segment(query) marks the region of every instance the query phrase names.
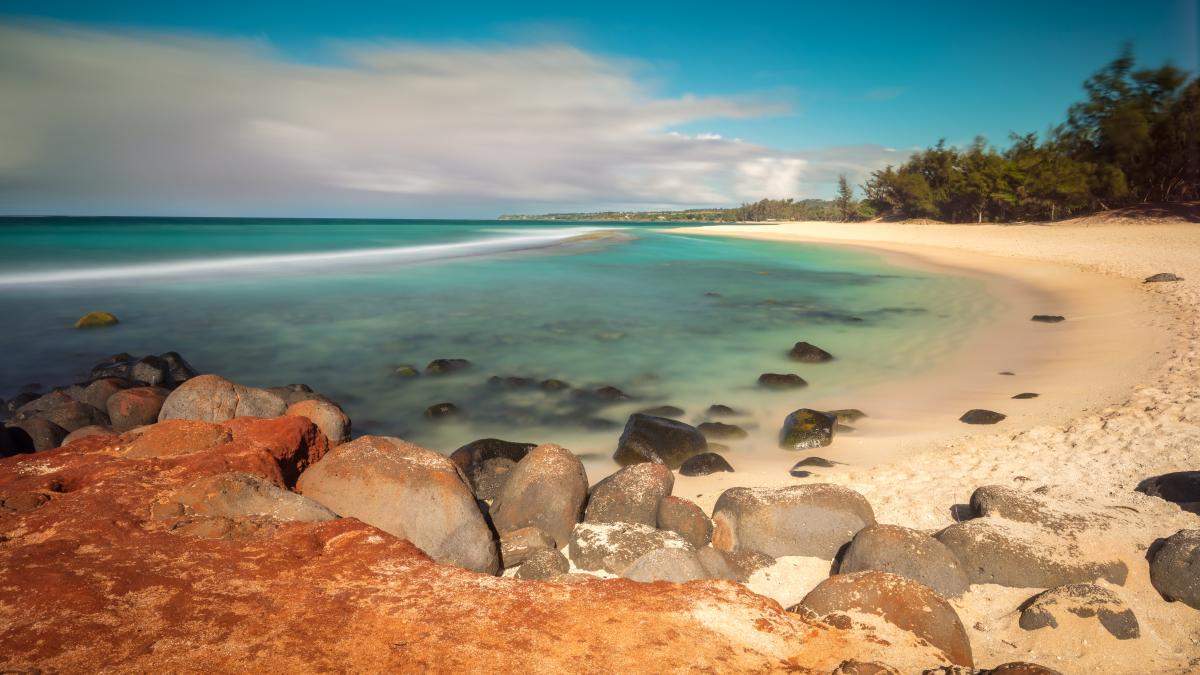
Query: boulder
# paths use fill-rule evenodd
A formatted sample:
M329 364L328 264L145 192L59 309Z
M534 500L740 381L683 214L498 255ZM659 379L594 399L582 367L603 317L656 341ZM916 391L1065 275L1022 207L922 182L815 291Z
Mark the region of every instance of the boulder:
M742 428L736 425L727 424L719 422L705 422L696 426L707 439L728 440L726 439L737 440L748 438L748 433Z
M130 366L130 380L149 386L157 387L169 384L170 376L170 367L164 359L151 355L137 360Z
M80 329L106 327L116 325L119 321L116 316L108 312L100 311L92 311L82 316L75 322L74 327Z
M798 555L832 560L838 552L862 528L875 523L873 511L865 498L853 490L832 484L808 484L774 488L751 488L739 487L726 490L718 499L713 512L714 530L712 539L714 547L723 551L754 550L773 557Z
M736 410L726 405L720 404L713 404L707 409L706 414L710 417L719 417L734 416L739 414Z
M177 386L199 374L199 372L178 353L173 351L169 351L159 355L159 358L167 365L168 373L167 383L173 387Z
M875 524L864 528L857 533L844 553L839 566L839 573L844 574L872 570L887 572L908 578L931 588L945 598L956 598L968 589L969 581L957 558L944 544L926 533L895 525Z
M32 417L27 419L10 421L7 425L12 444L18 452L28 452L49 450L60 446L69 432L56 424L42 417Z
M68 401L36 414L39 416L70 432L83 427L95 425L106 426L110 424L109 417L105 412L87 404L73 400Z
M62 440L61 444L64 446L68 445L80 439L98 436L112 437L117 435L113 430L107 427L99 425L89 425L75 430L71 432Z
M661 405L640 410L638 413L657 417L676 418L684 416L686 412L681 408L670 405Z
M314 500L285 489L258 476L243 472L228 472L199 478L166 498L152 505L152 514L161 518L195 514L214 517L241 518L259 516L281 521L318 522L336 519L337 515Z
M123 379L107 377L95 380L84 386L80 392L75 396L76 400L94 407L100 410L107 410L107 400L116 393L131 386L129 382Z
M964 423L974 425L992 425L1004 420L1007 416L998 412L982 409L972 409L961 415L959 420Z
M645 583L663 581L674 583L682 583L707 577L706 571L698 559L694 551L681 548L658 548L645 553L627 567L621 576L631 580Z
M90 378L91 380L110 377L125 380L129 380L130 369L135 357L127 353L120 353L112 355L97 363L91 368Z
M772 389L790 389L801 388L807 386L807 382L797 374L765 373L759 376L758 383L761 387Z
M120 390L108 398L106 405L108 415L111 421L112 428L118 432L124 432L143 425L152 424L157 421L162 407L170 392L164 388L147 386Z
M1150 569L1150 578L1153 586L1163 597L1170 601L1179 601L1194 609L1200 610L1200 529L1184 529L1173 534L1152 550Z
M284 415L304 417L313 422L327 438L331 445L336 446L349 440L351 432L351 422L349 418L339 406L327 401L316 399L308 399L291 404L285 411Z
M722 456L714 452L706 452L690 457L680 465L679 474L691 477L708 475L719 472L733 472L734 470Z
M345 517L354 517L396 536L407 539L435 560L486 573L495 573L500 566L493 536L471 492L456 465L444 456L396 438L364 436L335 448L301 474L296 490Z
M432 405L425 409L423 416L429 419L439 419L456 416L460 413L459 407L455 404L451 402L440 402Z
M431 361L426 367L426 373L433 375L443 375L461 371L468 368L472 365L469 360L458 358L444 358Z
M1036 630L1048 627L1058 629L1060 622L1067 620L1067 613L1083 619L1094 619L1109 633L1118 640L1134 639L1140 636L1139 622L1133 612L1121 598L1111 591L1095 584L1073 584L1048 590L1034 596L1021 605L1019 625L1024 630Z
M561 548L571 536L571 532L582 515L588 492L588 481L582 462L571 452L557 445L540 445L527 453L511 471L492 503L491 514L494 526L501 534L529 526L538 527L554 539L556 548Z
M1172 273L1157 273L1144 279L1144 283L1174 282L1179 281L1183 281L1184 279Z
M615 386L606 385L595 389L590 393L596 398L606 401L614 401L627 400L632 397Z
M660 501L671 493L675 479L670 469L662 464L644 462L625 467L597 483L591 490L584 517L584 522L591 523L619 522L638 523L654 527Z
M538 550L531 553L528 559L521 564L515 575L518 579L529 580L548 580L566 574L570 571L570 564L568 560L560 551L551 548Z
M652 550L664 548L678 548L692 551L691 546L676 533L660 531L646 525L627 523L581 523L576 526L569 539L569 556L578 568L591 571L600 570L621 576L639 558Z
M171 393L164 402L159 414L159 421L178 419L190 419L218 423L239 417L273 418L283 415L287 407L285 401L278 395L261 389L242 386L215 375L200 375L186 381Z
M478 499L490 500L494 498L516 464L534 448L537 444L511 442L493 438L486 438L474 441L459 448L450 455L450 459L455 462L467 477Z
M1129 570L1121 560L1096 559L1085 554L1071 541L1038 525L988 517L970 520L952 525L937 534L936 538L948 547L962 565L971 583L992 583L1010 587L1047 588L1093 581L1102 578L1123 586Z
M707 578L721 579L746 583L752 574L760 569L767 567L775 563L775 559L759 552L747 550L729 552L720 551L709 545L698 549L696 553L698 559L705 569Z
M792 412L785 419L779 435L779 444L782 449L797 450L828 446L832 441L837 418L827 413L810 409L803 408Z
M328 402L328 399L317 393L308 385L300 383L291 384L266 388L266 391L270 392L280 397L288 407L300 402L310 400L320 400Z
M667 496L658 503L656 526L659 529L673 532L679 535L695 548L699 549L709 544L712 534L712 523L700 507L688 500L679 497Z
M707 441L702 433L694 427L685 423L665 418L635 413L630 416L619 440L613 459L623 466L644 462L664 463L672 469L678 469L684 461L707 450Z
M987 485L976 489L972 494L969 503L971 513L977 517L995 517L1017 522L1039 525L1044 529L1060 534L1077 534L1094 526L1104 526L1107 522L1105 515L1096 513L1082 513L1078 510L1067 510L1055 499L1038 490L1026 491L999 485Z
M1035 315L1031 317L1031 321L1045 323L1058 323L1064 321L1066 317L1059 315Z
M1200 514L1200 471L1178 471L1148 478L1140 482L1135 489L1139 492L1177 504L1184 511Z
M807 363L821 363L833 360L833 355L823 349L809 343L801 341L796 343L788 353L789 358L796 361Z
M500 549L501 563L504 568L517 567L527 560L534 552L545 549L555 549L555 542L551 537L541 530L535 527L524 527L504 533L500 537Z
M899 671L885 664L877 662L868 662L850 659L842 662L830 675L901 675Z
M958 616L950 604L930 588L905 577L881 571L866 571L849 574L839 574L824 580L805 596L800 605L819 616L835 613L862 613L878 616L885 621L917 636L941 650L952 664L969 668L974 666L969 638Z

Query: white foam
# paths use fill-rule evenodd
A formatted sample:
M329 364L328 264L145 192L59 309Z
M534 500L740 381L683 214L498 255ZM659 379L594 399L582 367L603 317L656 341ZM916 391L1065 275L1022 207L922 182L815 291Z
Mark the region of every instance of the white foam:
M0 287L28 285L115 281L237 273L258 273L284 271L290 268L312 268L376 262L427 262L549 247L605 228L576 227L550 230L528 230L512 236L494 237L460 242L337 251L226 257L210 259L192 259L164 262L0 274Z

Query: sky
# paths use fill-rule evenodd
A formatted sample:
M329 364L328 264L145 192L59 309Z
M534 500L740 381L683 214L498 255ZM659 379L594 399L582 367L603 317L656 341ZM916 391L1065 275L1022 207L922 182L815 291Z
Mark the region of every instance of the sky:
M219 2L80 2L0 0L0 214L370 217L489 217L504 213L729 206L766 197L830 197L839 173L854 182L940 139L963 145L979 134L1001 145L1011 132L1045 132L1082 93L1081 82L1131 42L1142 65L1166 62L1197 72L1200 0L1121 2L892 2L487 3Z

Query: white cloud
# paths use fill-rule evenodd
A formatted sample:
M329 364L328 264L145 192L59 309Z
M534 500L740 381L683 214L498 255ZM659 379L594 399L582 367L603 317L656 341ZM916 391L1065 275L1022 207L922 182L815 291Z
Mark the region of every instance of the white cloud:
M638 81L636 64L596 56L569 46L430 47L407 44L344 45L337 65L292 63L258 42L78 30L62 26L0 26L0 208L7 212L92 212L125 213L412 215L422 213L493 213L521 204L722 204L763 197L799 196L825 181L830 165L857 172L875 167L887 153L866 145L855 157L783 152L710 133L687 136L670 128L711 119L756 117L781 112L779 105L727 97L658 97Z

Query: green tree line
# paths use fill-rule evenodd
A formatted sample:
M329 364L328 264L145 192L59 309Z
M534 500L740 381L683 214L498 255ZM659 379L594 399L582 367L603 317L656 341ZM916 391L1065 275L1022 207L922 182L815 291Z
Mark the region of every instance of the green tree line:
M981 137L965 148L949 147L943 142L915 154L902 165L873 172L863 186L866 207L882 215L901 218L932 218L953 222L1053 220L1088 212L1146 202L1176 202L1200 199L1200 78L1189 81L1186 73L1168 64L1154 69L1136 69L1130 47L1084 83L1086 99L1070 107L1066 120L1041 139L1035 134L1013 135L1009 147L1000 151ZM838 203L846 199L840 191Z

